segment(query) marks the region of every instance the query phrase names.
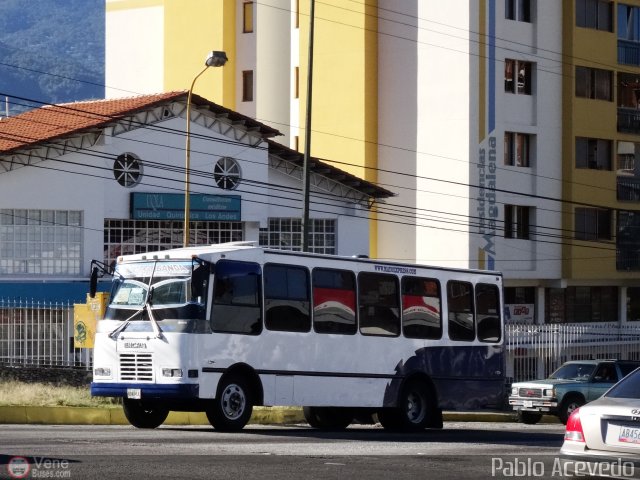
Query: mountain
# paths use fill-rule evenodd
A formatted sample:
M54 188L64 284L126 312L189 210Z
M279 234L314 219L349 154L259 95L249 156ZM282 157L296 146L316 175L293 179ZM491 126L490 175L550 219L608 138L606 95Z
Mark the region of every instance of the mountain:
M0 97L2 101L1 116L5 115L5 97L9 97L10 115L44 104L100 98L104 98L104 66L105 4L103 0L0 0Z

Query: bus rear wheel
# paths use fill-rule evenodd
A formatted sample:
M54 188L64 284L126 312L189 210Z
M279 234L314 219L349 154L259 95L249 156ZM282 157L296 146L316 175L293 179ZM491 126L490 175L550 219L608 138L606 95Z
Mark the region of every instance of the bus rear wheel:
M346 409L335 407L303 407L303 413L306 420L311 427L324 430L343 430L349 426L352 422L353 418L350 412Z
M245 380L237 375L221 379L216 396L210 408L205 412L210 423L216 430L229 432L242 430L251 418L253 407L251 392Z
M168 409L155 405L148 404L140 400L125 399L123 401L123 408L125 416L131 425L137 428L152 429L156 428L162 424L167 418L169 411Z
M411 432L415 432L423 430L429 426L435 426L436 422L432 416L436 414L437 410L430 390L423 382L416 380L410 380L401 389L398 400L398 407L394 408L386 408L378 412L378 418L382 426L387 430Z

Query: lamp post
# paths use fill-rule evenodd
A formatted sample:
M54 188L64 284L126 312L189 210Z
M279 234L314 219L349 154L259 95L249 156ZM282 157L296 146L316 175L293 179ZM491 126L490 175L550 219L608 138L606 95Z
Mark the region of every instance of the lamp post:
M190 124L191 100L195 83L198 78L210 67L220 67L224 66L228 59L224 51L211 51L206 59L204 69L197 74L193 80L190 88L188 92L186 114L186 134L185 157L185 182L184 217L183 240L183 247L189 247L190 231L189 225L190 221Z

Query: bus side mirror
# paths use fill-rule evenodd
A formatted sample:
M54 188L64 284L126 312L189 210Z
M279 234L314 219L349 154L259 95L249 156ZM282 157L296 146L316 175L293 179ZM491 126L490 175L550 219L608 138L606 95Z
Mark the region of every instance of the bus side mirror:
M98 274L98 267L94 266L92 269L90 277L90 293L89 291L90 298L95 298L96 292L97 292Z
M110 275L114 275L114 269L103 263L96 260L92 260L91 263L90 286L90 293L89 291L90 298L95 298L97 290L98 279L104 276L105 274Z

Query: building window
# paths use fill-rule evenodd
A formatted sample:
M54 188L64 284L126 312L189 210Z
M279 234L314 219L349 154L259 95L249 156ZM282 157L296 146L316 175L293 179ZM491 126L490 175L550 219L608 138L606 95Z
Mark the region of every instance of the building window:
M302 223L300 218L269 218L268 228L261 228L259 232L259 245L273 249L297 251L301 251L302 247ZM309 251L313 253L330 254L336 254L336 233L335 220L331 219L313 219L311 222L309 236Z
M616 233L616 267L618 271L640 271L640 212L632 211L620 210L617 212Z
M294 98L298 99L299 97L300 78L299 77L299 68L297 65L294 69Z
M242 89L242 102L252 102L254 99L253 88L254 90L254 79L253 70L247 71L242 71L242 82L243 80Z
M532 91L532 62L521 61L510 59L505 59L505 92L520 94L531 95Z
M214 180L219 188L227 190L231 190L236 189L241 179L241 174L240 167L237 161L231 157L221 157L216 163L214 167Z
M72 210L48 210L0 209L0 275L80 275L83 245L83 212Z
M521 167L530 167L530 135L521 133L509 132L505 132L504 143L504 161L505 165Z
M109 265L114 264L118 256L123 255L179 248L183 246L183 221L134 220L122 219L104 219L104 262ZM197 221L191 221L190 226L190 245L207 245L244 240L242 222Z
M617 27L618 31L618 39L633 42L640 42L640 8L634 6L618 3L618 23Z
M575 208L575 238L579 240L599 241L600 240L611 240L612 213L610 209L587 208Z
M618 315L618 291L617 287L599 287L578 286L574 287L567 287L565 291L565 301L566 323L597 322L610 322L617 321Z
M609 140L590 138L576 137L576 168L581 168L603 170L611 170L612 148L613 142Z
M254 2L244 2L243 7L243 33L252 33L254 30L254 19L253 10Z
M295 28L299 28L300 20L300 4L299 0L295 0L295 10L294 14L295 20Z
M130 153L120 154L115 160L113 168L113 174L116 181L123 187L130 188L139 184L142 178L142 163L138 157Z
M611 32L613 32L613 2L604 0L576 0L576 26L581 27L595 29Z
M612 83L613 75L612 71L585 67L576 66L576 82L575 93L577 97L612 101Z
M526 240L530 239L530 220L532 207L513 205L504 205L505 218L504 219L504 238L524 239Z
M531 0L505 0L505 18L511 20L515 20L523 22L531 22Z
M627 304L627 321L640 321L640 287L627 287L627 296L626 300Z

